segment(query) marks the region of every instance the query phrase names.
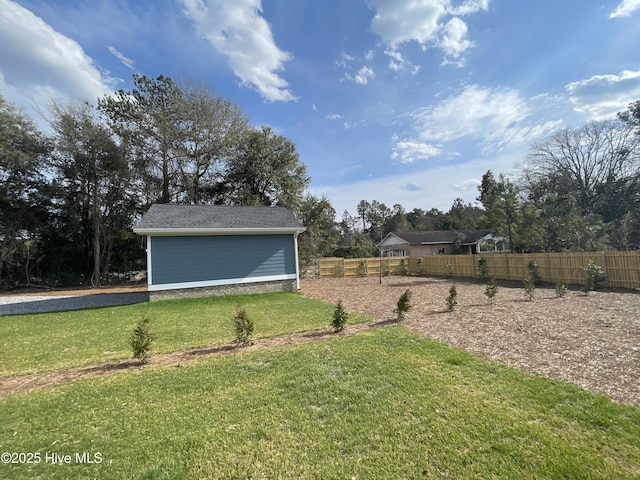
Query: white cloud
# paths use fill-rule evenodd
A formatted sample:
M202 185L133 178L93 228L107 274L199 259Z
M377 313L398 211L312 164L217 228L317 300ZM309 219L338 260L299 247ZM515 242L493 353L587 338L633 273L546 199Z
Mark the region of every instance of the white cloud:
M454 7L449 0L368 0L369 8L374 9L375 13L371 23L371 30L380 36L384 42L393 50L397 49L402 43L414 41L420 44L424 49L431 48L440 48L448 55L452 55L454 59L473 46L473 42L467 39L468 27L459 17L488 10L489 0L468 0L459 5Z
M388 49L384 50L384 54L392 58L389 62L389 68L394 71L409 70L414 76L420 69L420 65L415 65L409 61L398 51L394 49Z
M565 86L575 111L588 115L591 120L600 120L613 117L618 112L626 109L628 104L640 97L640 70L636 71L623 70L620 74L597 75L571 83Z
M558 122L550 121L540 123L533 120L533 113L528 101L515 90L503 88L488 88L473 84L466 87L457 94L446 99L436 105L421 109L414 114L416 137L422 141L449 142L465 137L472 137L480 140L485 149L496 150L529 142L537 136L558 127Z
M455 59L459 58L462 53L473 46L473 42L466 39L468 31L468 27L463 21L456 17L454 17L444 25L440 42L440 46L444 50L445 54L450 56Z
M423 45L432 42L436 37L440 29L440 22L447 14L447 0L423 0L419 1L399 0L369 0L368 5L376 10L371 26L372 31L380 36L384 42L393 48L404 42L415 41Z
M392 159L399 159L401 163L412 163L419 160L424 160L440 154L442 150L438 147L424 142L408 141L397 141L391 156Z
M130 59L123 54L114 47L113 46L109 46L107 47L109 51L112 55L113 55L124 65L128 68L132 70L134 69L134 60Z
M334 120L338 120L342 118L342 116L338 114L330 114L326 116L327 119Z
M94 104L99 97L111 93L115 80L103 75L78 43L56 31L49 25L30 11L10 0L0 0L0 70L1 82L11 95L8 99L14 103L41 109L52 101L87 101Z
M450 12L455 15L460 15L462 16L488 10L489 0L466 0L460 5L456 7L451 7Z
M616 8L615 10L610 13L609 18L617 18L630 16L634 11L640 9L640 0L623 0Z
M184 14L192 20L198 33L209 41L216 50L228 58L228 62L235 75L245 84L256 90L268 101L286 101L295 100L287 82L276 73L284 68L284 63L292 58L288 52L279 49L275 43L269 23L261 16L261 0L182 0Z
M370 68L366 66L362 66L355 75L345 74L345 78L358 84L363 85L367 85L369 80L375 76L374 71Z

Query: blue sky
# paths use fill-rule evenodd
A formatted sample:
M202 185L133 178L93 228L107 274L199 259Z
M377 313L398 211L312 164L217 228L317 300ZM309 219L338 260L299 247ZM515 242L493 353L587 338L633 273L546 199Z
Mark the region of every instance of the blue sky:
M339 219L345 209L355 215L357 203L362 199L402 205L407 209L448 209L457 196L474 203L482 174L488 169L515 176L531 145L558 129L612 117L640 97L640 0L547 0L529 1L495 0L143 0L132 2L121 0L0 0L0 93L35 117L50 100L94 100L119 88L130 89L133 72L153 77L163 74L178 79L185 76L210 86L214 92L240 105L254 125L268 125L295 143L312 179L310 192L330 198Z

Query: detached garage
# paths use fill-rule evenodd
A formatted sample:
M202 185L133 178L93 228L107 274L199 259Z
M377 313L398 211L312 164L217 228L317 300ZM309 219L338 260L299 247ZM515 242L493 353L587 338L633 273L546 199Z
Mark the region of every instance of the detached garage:
M252 293L282 291L298 291L299 283L297 238L305 229L290 211L281 207L185 205L153 204L133 232L147 237L147 264L148 286L152 299L188 296L221 295L236 293Z

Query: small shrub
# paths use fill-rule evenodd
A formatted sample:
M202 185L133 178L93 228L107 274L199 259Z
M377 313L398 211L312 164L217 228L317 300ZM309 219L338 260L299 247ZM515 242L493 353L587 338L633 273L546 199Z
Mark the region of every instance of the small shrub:
M453 311L455 307L458 303L457 298L457 290L455 285L454 283L449 290L449 294L446 298L446 301L447 307L449 311Z
M253 322L248 315L245 309L240 308L240 306L237 306L236 311L236 315L234 319L236 336L236 342L245 346L249 345L251 343L250 338L253 332L254 328Z
M346 310L343 305L342 300L339 300L336 305L333 314L332 327L334 328L334 332L337 333L343 331L347 323L348 315Z
M382 261L382 276L386 276L385 277L390 275L390 270L389 261L390 260L386 259Z
M558 298L563 298L567 291L567 286L565 282L557 282L555 288L556 293Z
M493 302L498 290L497 282L496 282L495 278L491 278L488 283L485 289L485 294L491 303L492 302Z
M531 259L528 263L527 265L527 269L529 274L529 277L533 280L535 285L540 285L541 283L541 277L539 271L539 266L535 260Z
M424 258L422 257L418 257L417 260L417 269L418 275L423 276L426 272Z
M408 263L406 259L404 257L400 262L400 270L402 275L407 275L408 273Z
M365 259L361 259L358 265L358 272L359 276L363 277L367 277L368 275L368 269L367 260Z
M447 278L450 278L453 274L454 266L451 264L447 262L446 262L443 268L444 272L444 276Z
M487 261L485 257L481 257L478 261L477 263L478 273L479 278L484 282L488 282L490 278L489 267L488 269Z
M524 285L524 294L525 298L529 301L533 301L534 300L535 292L535 282L533 278L532 277L528 277L523 281Z
M397 320L400 321L404 320L406 313L412 308L410 303L412 294L410 290L411 289L407 289L400 297L397 303L397 307L394 311L394 313L397 313Z
M588 295L590 291L596 290L602 287L606 281L607 277L603 268L595 263L591 260L589 260L588 265L583 268L586 276L585 280L585 284L583 288L583 292Z
M133 353L133 358L138 360L140 364L147 364L150 350L155 337L151 331L150 320L146 315L143 315L138 322L130 338L130 343Z

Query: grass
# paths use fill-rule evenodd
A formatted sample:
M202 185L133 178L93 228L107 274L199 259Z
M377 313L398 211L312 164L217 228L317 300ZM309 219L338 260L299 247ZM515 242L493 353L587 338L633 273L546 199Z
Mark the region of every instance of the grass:
M257 339L291 333L330 327L333 310L331 305L293 293L274 293L249 295L197 298L143 303L125 306L43 314L0 317L0 377L56 370L76 366L82 366L117 359L131 358L129 339L139 319L144 315L150 318L152 331L156 337L150 354L177 351L232 342L236 339L233 320L238 305L245 309L255 324L253 338ZM351 324L371 320L369 316L353 312L349 317Z
M61 465L0 465L0 478L99 478L103 479L260 478L306 479L325 478L356 478L379 479L402 478L534 478L627 479L640 477L640 409L619 404L579 388L516 370L421 337L397 325L355 335L276 349L240 353L188 362L182 367L164 367L126 372L73 383L53 389L0 398L0 443L2 451L52 453L75 456L76 452L101 455L102 463Z

